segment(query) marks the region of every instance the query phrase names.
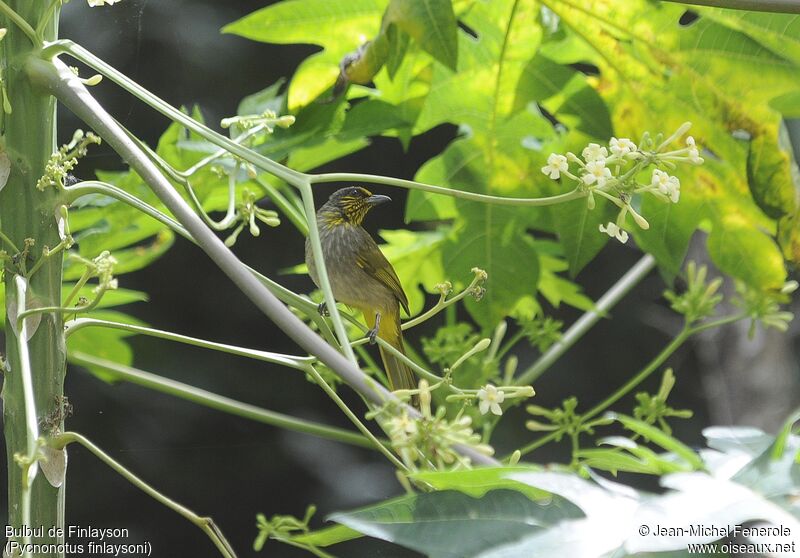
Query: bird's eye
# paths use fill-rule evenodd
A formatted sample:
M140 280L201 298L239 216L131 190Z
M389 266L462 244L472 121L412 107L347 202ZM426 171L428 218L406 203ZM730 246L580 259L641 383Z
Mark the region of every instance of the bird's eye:
M352 188L349 193L352 197L357 197L359 193L359 190L356 188Z

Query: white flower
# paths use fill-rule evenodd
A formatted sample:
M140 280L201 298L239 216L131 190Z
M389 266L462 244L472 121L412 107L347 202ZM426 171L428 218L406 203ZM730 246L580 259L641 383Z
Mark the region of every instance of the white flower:
M660 193L668 197L673 203L677 203L679 201L680 193L680 183L678 178L658 169L653 170L651 185L657 188Z
M106 5L112 5L121 1L122 0L87 0L88 2L89 7L100 7Z
M583 182L587 185L591 185L596 183L598 187L604 186L606 181L611 177L611 170L605 167L605 160L601 158L587 163L585 168L588 172L582 176Z
M542 172L547 175L552 179L559 179L560 175L568 170L567 158L562 155L553 153L548 156L547 165L541 168Z
M608 152L606 148L595 143L590 143L587 147L583 149L582 154L583 158L588 162L600 160L604 160L608 156Z
M610 147L612 154L622 157L637 150L636 144L627 138L618 138L612 137L610 141Z
M692 136L688 136L686 140L687 147L689 148L688 155L691 162L695 164L701 164L705 161L699 156L699 151Z
M416 420L412 418L403 410L402 414L392 417L389 422L389 426L391 435L396 438L404 438L408 435L414 435L417 431L417 424Z
M500 405L505 400L505 394L501 391L491 384L488 384L477 392L477 396L479 403L479 410L481 414L486 414L491 410L492 413L499 416L503 414Z
M605 225L599 225L599 230L604 233L608 234L610 237L615 238L622 243L626 243L629 237L628 233L624 230L619 227L615 222L609 222Z

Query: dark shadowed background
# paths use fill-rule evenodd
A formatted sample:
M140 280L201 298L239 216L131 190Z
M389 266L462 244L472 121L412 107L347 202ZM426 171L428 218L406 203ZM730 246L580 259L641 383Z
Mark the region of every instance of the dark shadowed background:
M146 481L200 514L213 516L241 556L252 556L256 513L303 515L307 503L317 504L316 527L329 512L360 506L401 492L392 470L378 454L258 424L126 384L108 385L80 369L70 368L65 389L75 409L67 428L84 434ZM287 75L316 47L263 45L218 32L223 25L272 2L261 0L127 0L109 9L88 9L84 0L75 0L64 8L61 35L79 42L173 105L199 105L210 124L234 113L239 100ZM678 377L672 406L695 409L695 419L673 423L678 437L693 445L702 444L701 427L710 423L744 422L772 429L798 400L794 336L762 336L745 346L741 330L731 328L681 350L671 361ZM151 301L130 306L125 310L158 328L208 339L281 352L298 352L298 348L251 305L198 249L179 238L166 256L142 272L121 276L119 285L148 292ZM595 328L536 384L538 405L552 406L575 394L583 407L603 399L657 353L679 324L659 296L666 285L653 273L613 313L613 319ZM275 366L147 338L132 338L137 367L270 409L348 427L348 423L325 395L298 373ZM66 524L129 528L132 542L150 540L156 557L213 556L217 553L207 538L195 527L140 492L79 447L70 447ZM453 137L454 129L443 127L414 140L406 154L395 140L376 139L368 149L329 166L333 169L413 177L415 170ZM290 225L264 231L258 240L242 234L235 252L251 265L302 293L312 286L308 277L278 276L278 271L301 261L303 240ZM112 114L152 145L169 122L107 81L92 89ZM630 246L612 244L578 277L590 296L597 299L640 255ZM522 427L525 412L517 408L495 440L501 455L533 438ZM394 197L395 203L368 218L367 229L403 227L402 214L405 191L379 190ZM339 556L412 556L394 546L364 542L340 547ZM78 176L89 179L93 168L123 168L117 158L100 147L80 165ZM565 459L560 447L551 445L529 456L537 462ZM60 113L60 137L65 141L80 124L66 110ZM271 542L266 549L271 556L301 556L305 553ZM554 314L569 323L578 316L575 311L559 310ZM430 326L411 335L412 344L433 333ZM342 390L355 409L363 408L347 389ZM323 185L317 199L324 199L335 186ZM520 353L522 367L537 355ZM645 386L655 392L659 379L655 377Z

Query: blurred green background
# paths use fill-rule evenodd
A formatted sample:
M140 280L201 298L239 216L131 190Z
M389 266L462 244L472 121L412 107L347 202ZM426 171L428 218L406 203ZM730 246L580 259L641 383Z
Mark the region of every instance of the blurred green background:
M82 433L155 487L202 515L212 515L241 556L252 556L256 513L303 515L307 503L318 505L317 526L329 512L357 507L400 492L392 470L378 454L253 423L127 384L108 385L80 369L70 369L65 390L75 409L67 427ZM234 113L240 99L286 76L316 48L259 44L218 32L223 25L272 2L251 0L127 0L109 9L88 9L83 1L74 0L63 11L61 36L74 39L174 105L198 105L210 124ZM670 360L678 376L672 407L694 409L694 419L672 423L677 436L691 445L701 444L701 427L710 424L748 424L773 429L798 401L796 327L787 335L759 333L754 341L745 343L745 325L702 336ZM146 270L121 277L120 286L149 292L150 300L124 309L155 327L213 340L281 352L300 351L239 293L200 250L179 238L167 255ZM602 322L536 384L538 405L553 406L572 394L585 406L603 399L656 353L680 324L659 296L666 286L655 272L613 311L613 321ZM137 367L270 409L346 427L348 423L326 396L298 373L277 367L152 339L132 338ZM144 495L79 447L70 447L66 524L129 528L132 543L149 540L157 557L214 556L215 549L198 529ZM412 178L417 168L455 136L455 127L443 126L415 139L405 154L396 140L377 137L370 147L327 168ZM264 230L258 239L243 234L234 249L243 260L298 292L308 292L313 285L306 276L278 276L280 270L302 261L303 240L290 225ZM92 90L115 117L153 145L169 122L106 81ZM601 296L640 255L633 247L613 243L577 277L592 299ZM375 189L394 198L392 206L370 214L366 228L402 228L403 190ZM103 147L93 150L77 171L78 178L90 178L94 168L122 169L117 157ZM340 556L412 556L397 547L362 542L337 549ZM522 428L525 412L515 409L517 430L498 433L496 446L501 454L533 438ZM528 456L537 463L565 459L560 446L548 446ZM64 109L59 116L61 138L66 141L81 124ZM273 556L301 556L305 553L271 542L264 553ZM434 323L411 334L411 344L434 333ZM553 313L569 325L579 314L569 309ZM356 410L364 408L348 389L340 390ZM533 348L519 356L523 367L537 356ZM319 186L318 200L324 199L337 185ZM659 378L654 376L645 387L656 390ZM705 262L702 252L692 251L694 258Z

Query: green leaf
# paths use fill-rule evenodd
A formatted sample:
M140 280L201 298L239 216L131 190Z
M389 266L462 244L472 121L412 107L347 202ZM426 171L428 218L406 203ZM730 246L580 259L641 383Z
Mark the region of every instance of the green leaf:
M270 110L277 114L281 114L285 101L285 94L281 93L286 82L286 78L281 78L271 85L256 93L249 95L241 100L236 111L238 115L246 115L261 114L266 111Z
M562 64L591 63L600 69L598 90L609 108L617 134L635 139L645 130L671 131L687 119L693 123L692 134L711 154L704 154L706 162L700 169L677 169L682 185L681 202L670 209L669 223L680 223L673 239L662 226L656 243L645 241L645 249L654 249L660 264L671 274L679 263L676 256L669 257L670 246L677 246L681 255L692 223L699 223L697 209L712 231L711 239L725 237L726 251L751 255L746 235L726 234L727 228L774 231L774 224L761 213L750 191L746 165L748 153L730 131L743 130L763 142L777 137L775 130L765 134L765 122L775 122L778 116L769 103L780 97L783 111L797 110L790 103L799 101L797 80L798 60L792 47L798 42L798 25L791 15L770 15L700 9L704 16L688 27L677 24L686 8L664 4L654 11L645 3L597 3L584 0L552 7L562 27L543 47L541 53ZM786 165L756 148L753 163L758 162L762 176L756 189L763 207L788 205L788 190L767 180L778 168L785 177ZM775 250L770 246L764 254L773 270ZM739 275L747 280L765 281L762 276ZM775 283L783 274L779 272L770 282ZM690 195L696 203L683 204ZM719 253L719 245L708 248ZM787 50L775 46L787 44Z
M457 24L451 0L391 0L384 17L385 24L394 24L414 39L427 53L452 70L456 70L458 58Z
M459 200L456 205L462 218L442 248L443 267L451 276L452 283L458 288L464 288L472 278L471 268L478 267L487 272L486 293L481 301L468 300L466 306L473 318L487 331L494 327L501 319L512 313L521 297L536 295L539 275L539 260L532 237L524 232L530 215L524 209L507 206L494 206Z
M675 276L680 270L688 250L690 240L701 220L702 215L696 201L685 194L678 204L663 201L651 196L645 196L642 203L641 212L647 219L650 225L648 231L637 227L633 229L634 237L638 246L646 252L652 254L669 279Z
M634 418L623 415L614 415L614 418L624 425L628 429L650 441L673 453L684 460L688 464L696 469L703 470L705 467L701 458L690 448L673 437L665 433L656 427Z
M543 103L546 108L564 123L595 138L604 140L611 136L613 132L609 111L599 94L589 85L584 75L568 66L557 63L538 52L524 67L516 88L514 105L517 110L523 109L531 102Z
M324 50L306 59L296 71L289 88L288 105L291 110L307 105L333 84L339 73L339 63L346 54L356 51L367 39L377 34L387 0L349 0L345 2L333 2L329 0L289 0L265 7L223 27L222 32L235 34L257 41L281 44L313 44L322 46Z
M474 469L443 471L425 471L414 473L412 478L430 485L437 490L456 490L474 497L480 497L492 490L503 489L515 490L524 494L533 500L541 499L548 496L547 492L532 487L509 478L510 473L542 470L540 467L529 466L501 467L489 467Z
M618 211L614 206L608 203L600 203L592 210L588 209L586 199L578 199L569 202L556 205L551 208L554 225L563 248L569 267L570 275L574 277L590 262L609 241L609 237L598 230L600 225L615 221Z
M339 134L339 138L346 140L356 138L380 135L394 129L409 128L412 123L405 121L398 107L380 100L366 100L356 105L348 111L344 124Z
M785 423L781 432L768 447L754 459L734 475L733 480L754 489L768 498L776 499L782 503L784 496L796 493L800 478L800 462L796 459L800 451L800 437L791 433L793 427L798 418L798 413L794 412Z
M557 522L574 516L574 506L567 510L556 503L538 504L517 491L496 490L486 493L482 498L474 498L457 491L444 491L403 497L353 512L333 514L330 518L366 535L392 542L423 553L432 558L462 558L466 556L476 556L502 543L511 543Z
M744 281L753 287L768 289L779 289L786 280L786 273L781 252L775 242L763 232L731 216L725 227L714 228L709 236L708 243L709 253L714 264L723 272Z
M791 151L791 144L784 126L780 122L773 126L765 126L762 132L751 139L747 163L748 184L754 199L761 209L772 218L778 219L788 214L793 214L797 206L797 191L795 185L795 178L799 173Z
M597 449L583 449L576 452L583 464L596 469L606 470L616 475L619 471L656 475L662 475L677 472L692 470L691 466L668 456L660 456L650 449L627 438L617 437L611 437L599 441L599 443L615 446L614 449L601 448Z

